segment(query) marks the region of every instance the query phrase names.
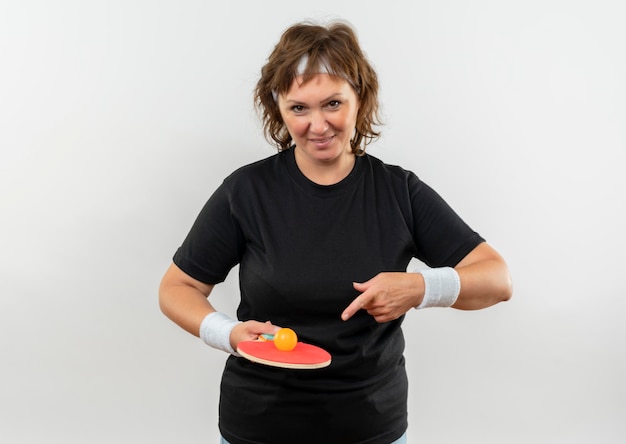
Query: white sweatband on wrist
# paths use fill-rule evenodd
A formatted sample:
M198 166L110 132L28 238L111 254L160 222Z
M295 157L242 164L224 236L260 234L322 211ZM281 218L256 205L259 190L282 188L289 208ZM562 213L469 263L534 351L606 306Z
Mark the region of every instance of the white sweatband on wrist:
M423 277L425 285L425 291L423 301L415 308L419 309L431 307L450 307L455 303L460 293L461 285L460 279L456 269L449 267L442 267L440 268L434 268L415 270L412 272L420 273Z
M240 322L232 319L223 313L217 312L211 312L203 320L200 327L199 334L200 338L208 345L214 348L224 351L228 353L237 355L230 343L230 334L233 328Z

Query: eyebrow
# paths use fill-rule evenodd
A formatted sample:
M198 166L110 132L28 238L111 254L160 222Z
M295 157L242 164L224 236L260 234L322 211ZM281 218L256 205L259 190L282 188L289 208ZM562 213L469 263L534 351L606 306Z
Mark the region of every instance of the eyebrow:
M319 103L324 103L332 100L338 98L343 98L344 94L340 92L338 92L332 94L326 98L320 101ZM288 99L287 101L286 99L286 103L293 104L303 104L306 103L298 100L291 99Z

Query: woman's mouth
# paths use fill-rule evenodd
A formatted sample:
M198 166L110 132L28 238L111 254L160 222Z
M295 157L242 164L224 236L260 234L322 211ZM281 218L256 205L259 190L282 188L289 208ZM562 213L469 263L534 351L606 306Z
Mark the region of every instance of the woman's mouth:
M316 138L310 138L309 141L317 147L319 148L323 148L329 145L332 141L334 137L335 136L328 136L330 137Z

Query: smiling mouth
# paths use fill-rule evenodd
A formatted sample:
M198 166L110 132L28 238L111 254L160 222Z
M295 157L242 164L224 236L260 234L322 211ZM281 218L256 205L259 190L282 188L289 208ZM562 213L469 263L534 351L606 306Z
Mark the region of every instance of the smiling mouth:
M328 136L330 137L321 138L309 139L312 143L319 144L323 144L328 142L332 140L334 136Z

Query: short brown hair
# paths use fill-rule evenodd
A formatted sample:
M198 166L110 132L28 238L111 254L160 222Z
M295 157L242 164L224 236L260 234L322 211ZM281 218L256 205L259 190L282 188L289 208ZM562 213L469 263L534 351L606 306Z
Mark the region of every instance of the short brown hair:
M261 76L255 88L254 101L262 120L265 136L269 142L275 144L280 151L290 148L292 140L281 117L276 98L278 94L287 92L297 74L298 65L304 55L308 56L308 63L302 75L305 83L310 80L318 71L318 67L324 66L329 73L346 79L356 92L360 104L357 116L355 136L351 141L352 153L359 155L363 154L367 145L381 134L373 129L380 124L378 96L378 79L376 73L361 50L355 31L348 25L342 22L334 22L326 26L305 22L292 25L284 32L261 71Z

